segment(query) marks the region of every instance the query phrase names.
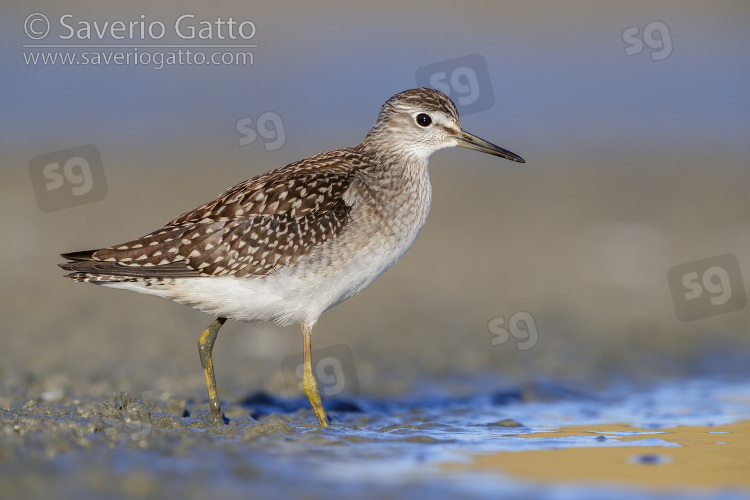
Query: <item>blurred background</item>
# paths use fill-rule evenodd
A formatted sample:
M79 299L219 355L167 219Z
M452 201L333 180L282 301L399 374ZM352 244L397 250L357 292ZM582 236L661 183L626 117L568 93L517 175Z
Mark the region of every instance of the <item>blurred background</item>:
M372 2L352 8L340 2L281 4L274 2L182 2L178 7L151 3L33 2L2 7L1 27L0 211L3 278L0 282L0 375L5 382L39 378L52 385L176 394L206 399L196 347L197 335L215 318L164 300L63 280L58 253L113 245L145 234L242 180L328 149L358 144L374 123L381 105L395 92L425 84L447 91L459 106L464 129L525 157L524 166L466 150L442 150L430 160L433 203L429 221L405 258L366 291L323 315L314 332L313 349L348 345L361 394L401 394L435 389L472 393L512 381L571 380L590 386L615 380L712 374L747 376L750 345L745 291L750 275L750 233L747 229L750 133L750 3L737 1L591 2ZM283 395L282 361L301 352L299 327L228 323L213 354L222 398L234 401L257 389ZM169 54L190 49L193 58L169 65ZM198 64L217 51L227 64ZM115 64L115 52L140 62Z

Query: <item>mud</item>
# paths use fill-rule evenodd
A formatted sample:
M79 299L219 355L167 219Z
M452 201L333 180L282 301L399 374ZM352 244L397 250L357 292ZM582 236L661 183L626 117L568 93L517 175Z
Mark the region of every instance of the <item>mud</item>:
M405 498L413 496L488 498L503 494L555 498L564 490L575 498L626 497L636 491L644 498L668 498L695 495L718 498L750 498L747 443L750 385L709 380L679 380L643 388L621 387L593 393L547 384L506 389L481 395L420 397L327 399L332 427L320 429L306 401L257 392L240 401L224 401L226 426L211 426L207 404L174 397L142 399L121 392L103 400L90 395L71 395L63 391L46 391L27 401L20 401L33 389L45 386L38 379L25 389L4 387L0 420L0 487L4 498L46 497L181 498L239 498L279 496L313 498Z

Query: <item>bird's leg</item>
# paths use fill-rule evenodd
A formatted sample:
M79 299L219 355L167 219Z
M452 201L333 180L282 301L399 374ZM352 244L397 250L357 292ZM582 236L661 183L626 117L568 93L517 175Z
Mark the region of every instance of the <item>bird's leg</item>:
M211 418L213 425L219 425L224 423L217 391L212 358L212 350L219 330L226 321L226 318L219 317L201 334L198 340L199 354L205 377L209 396L209 404L211 411Z
M311 356L311 327L304 323L302 324L303 336L303 389L309 400L321 427L325 427L329 425L329 421L322 403L316 381L313 375Z

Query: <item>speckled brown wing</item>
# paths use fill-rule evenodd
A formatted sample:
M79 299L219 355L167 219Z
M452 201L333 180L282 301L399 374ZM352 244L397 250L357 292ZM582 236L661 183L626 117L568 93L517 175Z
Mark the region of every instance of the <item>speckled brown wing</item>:
M71 278L84 278L83 274L149 277L232 276L265 275L281 266L293 264L315 247L337 236L345 226L350 209L344 200L344 194L351 186L356 172L364 163L354 149L332 150L245 181L224 192L216 199L173 219L160 229L133 241L87 253L67 254L74 261L60 266L80 275Z

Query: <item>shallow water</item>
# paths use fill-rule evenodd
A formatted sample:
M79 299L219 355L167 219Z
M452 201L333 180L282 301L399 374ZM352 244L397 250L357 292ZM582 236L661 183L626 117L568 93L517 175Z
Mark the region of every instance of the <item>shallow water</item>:
M36 496L79 497L106 495L112 498L180 496L184 498L270 496L401 498L415 496L481 498L505 494L517 497L570 498L628 498L635 490L644 498L680 498L692 494L717 498L750 498L750 423L750 384L712 380L670 380L640 388L625 385L592 394L548 383L468 397L447 396L337 399L325 401L334 423L328 429L320 429L303 399L287 400L260 393L241 401L224 403L228 425L217 428L208 425L206 405L174 398L144 402L122 393L108 402L51 392L41 394L38 401L16 402L5 391L5 408L0 411L0 486L4 498Z

